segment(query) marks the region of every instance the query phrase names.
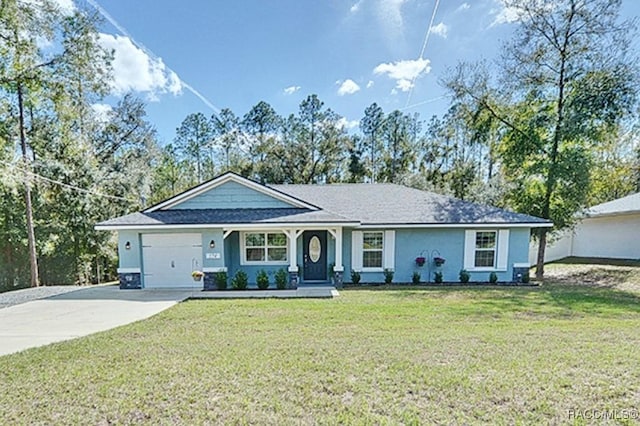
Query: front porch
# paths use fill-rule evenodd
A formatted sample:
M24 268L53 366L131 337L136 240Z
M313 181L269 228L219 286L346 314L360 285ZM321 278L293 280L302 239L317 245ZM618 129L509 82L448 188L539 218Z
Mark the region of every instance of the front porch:
M312 288L317 286L324 287L329 286L338 288L342 286L344 269L343 262L343 226L299 226L295 227L271 226L258 228L254 225L238 224L218 230L210 230L203 234L203 265L204 279L209 285L204 288L212 289L217 275L224 272L230 281L240 271L246 272L250 287L255 288L259 275L263 272L267 274L271 288L275 287L275 279L278 274L287 274L287 289L295 289L301 286Z

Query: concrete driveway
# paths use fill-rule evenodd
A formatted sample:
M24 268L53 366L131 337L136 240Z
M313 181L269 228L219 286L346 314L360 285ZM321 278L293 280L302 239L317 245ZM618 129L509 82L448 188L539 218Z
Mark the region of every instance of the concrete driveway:
M147 318L160 312L191 296L193 291L175 290L120 290L115 286L101 286L81 289L73 292L8 307L0 310L0 356L35 347L88 335Z

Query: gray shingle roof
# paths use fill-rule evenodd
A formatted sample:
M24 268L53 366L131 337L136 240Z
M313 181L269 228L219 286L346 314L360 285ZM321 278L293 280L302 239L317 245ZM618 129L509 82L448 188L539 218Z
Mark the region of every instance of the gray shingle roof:
M508 211L493 207L472 203L433 193L393 184L334 184L330 185L272 185L273 188L318 206L325 210L360 222L364 225L383 224L494 224L519 223L544 224L550 222L540 218Z
M587 212L587 216L613 215L618 214L624 214L640 212L640 192L635 194L634 194L608 202L591 207Z
M144 226L155 225L219 224L260 223L349 223L354 221L339 215L324 211L315 211L298 208L280 208L278 209L200 209L162 210L146 213L140 212L127 215L101 222L98 226L144 225Z

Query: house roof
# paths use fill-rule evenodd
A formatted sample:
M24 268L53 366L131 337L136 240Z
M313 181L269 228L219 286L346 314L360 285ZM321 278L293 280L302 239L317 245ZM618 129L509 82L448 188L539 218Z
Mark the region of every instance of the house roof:
M549 224L549 221L536 217L469 202L433 193L394 184L333 184L329 185L271 185L274 189L305 200L326 210L359 222L363 225L460 224Z
M333 224L345 226L464 226L503 225L541 227L552 226L550 221L493 207L473 203L395 184L266 185L262 185L233 173L226 173L220 176L175 196L143 211L111 219L97 224L97 229L132 229L140 227L175 228L192 226L209 227L229 225L264 226L287 224ZM228 208L178 209L174 207L207 191L214 190L219 185L230 180L291 204L291 208Z
M182 225L215 225L248 224L327 223L353 223L354 221L333 213L321 211L297 208L272 208L270 209L192 209L170 210L159 210L151 212L139 212L112 219L99 223L98 227L145 226Z
M587 216L596 216L613 215L637 213L640 212L640 192L621 198L597 205L590 208L587 212Z

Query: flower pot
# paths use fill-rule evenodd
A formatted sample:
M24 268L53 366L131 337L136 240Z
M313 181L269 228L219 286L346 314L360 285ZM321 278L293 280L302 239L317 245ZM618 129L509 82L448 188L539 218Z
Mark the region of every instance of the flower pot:
M421 267L425 264L426 260L424 257L417 257L415 260L416 264Z
M195 275L197 276L193 276L193 280L197 282L201 281L202 279L202 275Z

